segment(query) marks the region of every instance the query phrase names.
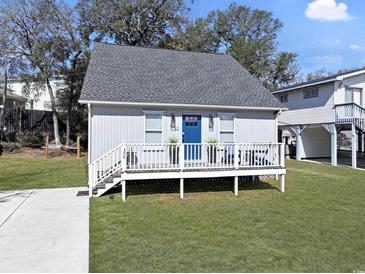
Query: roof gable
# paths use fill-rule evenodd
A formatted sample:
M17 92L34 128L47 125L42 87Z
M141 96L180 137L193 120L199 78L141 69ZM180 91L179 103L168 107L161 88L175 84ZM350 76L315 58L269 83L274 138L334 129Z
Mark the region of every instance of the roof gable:
M228 55L191 52L137 47L112 45L100 43L96 43L93 51L80 98L80 102L93 101L116 102L151 103L182 104L207 105L268 108L284 108L278 100L264 88L258 80L252 76L232 57Z

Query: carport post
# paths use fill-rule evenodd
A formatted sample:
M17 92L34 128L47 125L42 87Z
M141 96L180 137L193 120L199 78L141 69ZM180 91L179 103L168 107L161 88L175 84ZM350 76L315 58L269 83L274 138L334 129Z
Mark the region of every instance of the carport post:
M331 164L335 166L337 166L337 131L335 123L334 125L333 123L332 128L330 134L331 132Z
M356 142L356 129L354 124L352 124L351 127L352 130L351 130L352 148L352 168L357 168L357 159Z
M302 151L302 135L301 137L302 131L307 127L304 125L297 125L299 126L294 126L290 127L294 132L296 136L296 160L301 160L302 158L301 149Z
M337 129L335 124L322 124L323 128L326 129L331 136L331 164L335 166L337 166Z

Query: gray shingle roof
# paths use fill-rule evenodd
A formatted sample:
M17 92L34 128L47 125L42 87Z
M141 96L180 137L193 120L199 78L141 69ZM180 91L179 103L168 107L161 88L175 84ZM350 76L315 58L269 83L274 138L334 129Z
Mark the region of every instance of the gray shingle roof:
M232 57L228 55L191 52L115 45L96 43L91 58L80 97L80 101L95 101L157 103L189 104L227 106L285 108L268 90L266 90L256 78L252 76Z

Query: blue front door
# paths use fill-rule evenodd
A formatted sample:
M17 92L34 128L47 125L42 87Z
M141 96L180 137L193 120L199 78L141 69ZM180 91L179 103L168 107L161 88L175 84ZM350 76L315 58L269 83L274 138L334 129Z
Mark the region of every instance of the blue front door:
M201 139L201 116L199 115L184 115L182 116L183 120L183 128L182 126L183 134L183 143L185 143L184 148L184 154L185 160L188 160L201 159L201 145L200 147Z

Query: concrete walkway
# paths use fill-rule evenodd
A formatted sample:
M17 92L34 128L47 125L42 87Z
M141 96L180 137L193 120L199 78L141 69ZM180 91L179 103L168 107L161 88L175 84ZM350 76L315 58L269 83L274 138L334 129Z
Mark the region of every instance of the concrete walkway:
M50 189L0 192L0 272L88 272L89 244L89 196L76 196L81 191L87 191L87 188L64 188L62 189Z

